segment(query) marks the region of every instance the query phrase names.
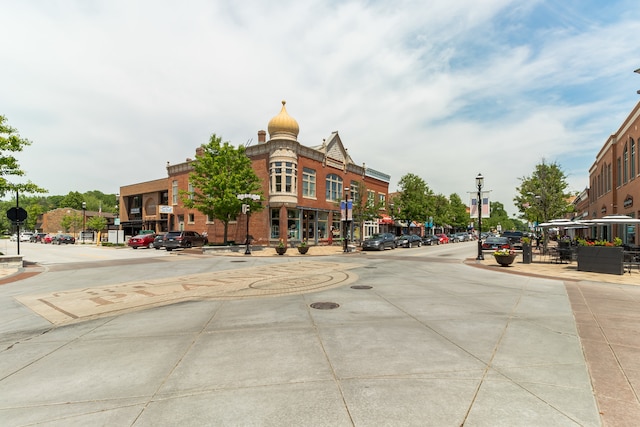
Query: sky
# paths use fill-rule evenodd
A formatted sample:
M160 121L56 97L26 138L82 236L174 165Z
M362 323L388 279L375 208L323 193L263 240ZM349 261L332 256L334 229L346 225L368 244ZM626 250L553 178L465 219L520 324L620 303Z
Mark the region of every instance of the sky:
M400 178L410 172L422 178L433 192L448 196L456 192L467 204L478 173L482 173L492 202L501 202L512 216L518 212L512 201L522 178L530 177L539 162L557 163L566 174L570 191L580 192L588 186L588 171L609 135L614 134L639 100L640 75L633 72L640 67L640 12L636 1L566 0L430 0L426 1L248 0L0 0L0 114L32 144L17 156L27 178L55 195L96 190L113 195L122 186L167 177L166 164L183 162L214 133L236 146L257 143L257 131L265 130L285 99L287 111L300 124L299 143L316 147L335 130L355 162L391 175L390 191L397 191Z

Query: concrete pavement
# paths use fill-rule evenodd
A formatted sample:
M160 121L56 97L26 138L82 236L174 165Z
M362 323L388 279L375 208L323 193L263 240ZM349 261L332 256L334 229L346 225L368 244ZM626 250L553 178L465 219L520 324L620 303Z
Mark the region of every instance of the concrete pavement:
M124 283L79 283L63 292L47 283L59 283L69 271L49 272L0 286L0 308L4 320L0 329L0 419L3 425L419 425L633 425L640 416L637 399L640 295L635 283L615 283L574 278L565 266L538 263L502 268L468 258L467 265L424 248L380 253L342 254L340 248L311 248L310 256L300 257L293 248L282 257L266 252L248 257L180 254L158 262L171 266L172 275ZM72 301L91 301L104 312L79 315ZM37 303L71 316L59 321L31 307ZM200 288L199 295L185 295L184 287L171 298L170 284L183 279L189 292ZM270 295L242 295L249 290L270 290ZM104 278L112 270L106 265L94 272ZM263 282L280 271L286 272L284 278ZM236 296L219 293L233 284ZM202 272L192 277L181 272L195 269ZM149 276L160 267L148 263Z

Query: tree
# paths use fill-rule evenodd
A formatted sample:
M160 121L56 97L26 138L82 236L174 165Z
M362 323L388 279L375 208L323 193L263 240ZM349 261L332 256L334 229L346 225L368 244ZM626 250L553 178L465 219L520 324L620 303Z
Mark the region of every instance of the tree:
M236 197L241 194L253 194L262 195L260 181L252 168L251 161L245 154L245 150L243 146L236 148L227 142L223 143L220 137L212 133L209 143L202 146L202 151L191 164L193 171L189 177L189 181L194 191L181 191L182 200L186 208L194 208L211 218L219 219L224 224L224 244L227 244L228 223L236 218L242 212L242 204L246 203L250 205L250 212L256 212L262 210L262 206L259 201L247 200L240 200Z
M86 223L87 227L89 230L100 231L105 229L107 225L107 221L106 218L99 216L94 216L88 219L87 219Z
M81 229L83 223L83 219L81 215L75 212L71 214L63 216L61 220L61 226L67 233L73 230L74 235L77 230Z
M556 218L563 218L571 209L569 199L570 195L566 190L568 186L565 175L558 164L555 163L547 164L543 158L541 163L536 166L531 176L520 178L521 184L516 190L519 194L513 200L524 218L531 222L535 221L544 222Z
M380 210L384 207L384 203L375 197L372 200L368 198L367 190L365 184L361 181L357 181L354 193L352 196L352 213L355 224L359 224L361 239L364 235L364 223L368 221L376 221L380 216Z
M430 216L434 216L430 201L431 191L423 179L414 174L408 173L401 178L398 185L401 191L399 195L394 199L395 210L399 212L400 218L407 220L409 228L411 221L426 222Z
M0 114L0 197L5 196L8 191L12 191L24 193L46 193L47 191L28 181L25 183L11 183L6 178L10 176L24 176L24 171L22 171L14 154L23 151L24 147L31 145L31 141L20 137L16 130L5 123L6 118Z
M450 222L454 229L458 230L466 230L469 222L469 214L467 210L467 206L463 202L459 195L454 193L449 196L449 214L451 217Z
M67 208L78 209L78 210L82 209L82 204L85 200L84 196L80 193L76 191L70 191L60 202L60 207Z

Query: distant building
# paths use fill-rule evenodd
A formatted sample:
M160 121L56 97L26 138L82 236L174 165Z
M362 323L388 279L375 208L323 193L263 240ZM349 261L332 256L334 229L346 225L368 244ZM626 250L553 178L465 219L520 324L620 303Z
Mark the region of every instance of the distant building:
M250 215L249 232L257 244L272 244L282 240L306 240L316 243L328 240L333 230L335 234L341 233L343 225L340 214L340 203L348 191L350 199L360 198L364 201L379 202L386 206L390 176L354 162L344 145L337 131L332 133L319 145L314 147L302 145L297 139L299 128L297 121L287 114L284 100L280 113L271 119L268 125L269 140L264 130L258 131L258 144L246 148L246 155L251 159L253 169L262 182L264 210ZM188 179L192 169L192 158L185 161L177 164L167 164L167 178L143 183L124 186L120 189L120 215L125 234L132 235L145 228L160 231L187 229L207 234L210 242L223 242L223 224L214 218L207 218L197 210L186 208L181 200L180 191L190 191ZM236 220L229 224L228 239L242 244L245 240L247 216L241 213ZM379 220L363 224L364 236L360 236L359 227L353 227L353 238L358 239L379 231ZM358 182L364 185L364 194L357 194ZM384 208L380 212L381 221L386 212ZM196 156L201 154L198 147Z
M115 215L111 213L93 211L69 208L57 208L40 215L36 224L36 230L41 232L54 234L57 233L70 233L76 235L82 231L82 225L71 229L67 230L62 226L63 218L66 216L76 216L82 218L84 212L84 223L94 217L100 216L105 218L107 222L106 230L114 226ZM100 232L104 230L96 230Z

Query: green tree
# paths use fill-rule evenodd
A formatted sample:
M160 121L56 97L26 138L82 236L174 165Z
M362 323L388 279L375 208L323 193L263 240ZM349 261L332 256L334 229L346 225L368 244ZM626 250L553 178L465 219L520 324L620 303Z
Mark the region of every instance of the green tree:
M89 230L97 231L101 231L105 229L107 225L107 221L106 218L99 216L94 216L86 220L86 225Z
M518 193L514 199L515 203L523 217L530 221L536 221L545 222L552 219L564 217L567 213L571 211L571 205L569 201L570 193L566 192L568 185L565 175L560 166L555 163L547 164L543 158L541 163L535 166L533 173L529 176L520 178L521 184L516 190Z
M236 218L242 212L242 203L249 203L251 212L258 212L263 208L259 201L247 200L240 200L236 197L241 194L256 194L262 196L260 180L252 168L251 161L245 154L245 150L243 146L235 148L228 142L222 142L221 138L213 134L208 144L202 146L203 152L195 158L191 164L194 170L188 178L193 187L193 192L181 190L181 197L185 207L197 209L205 215L220 220L224 226L224 244L227 244L228 223Z
M409 173L400 178L399 184L400 194L394 200L394 209L398 214L400 218L407 220L409 226L412 221L426 222L430 216L436 217L433 210L433 204L430 199L432 193L425 181L421 178L414 174Z
M80 193L76 191L70 191L60 202L59 207L69 208L81 210L82 208L82 204L85 200L84 196Z
M449 214L451 218L450 222L456 231L462 230L466 230L469 222L469 214L467 211L467 207L462 201L461 197L458 194L454 193L449 196Z
M10 191L24 193L46 193L46 191L29 181L25 183L10 183L7 178L11 176L24 176L24 172L20 167L14 154L22 151L27 146L31 145L31 141L20 137L16 130L7 124L5 116L0 115L0 197L4 196Z
M61 225L66 233L71 232L75 235L77 231L81 229L83 224L83 220L82 215L74 212L73 214L63 216L61 220Z
M377 198L369 199L365 184L361 181L357 181L355 191L351 193L352 203L352 213L354 222L360 227L360 235L362 239L364 235L364 223L368 221L376 221L380 216L380 210L384 207L384 203Z

